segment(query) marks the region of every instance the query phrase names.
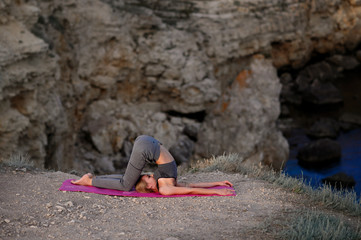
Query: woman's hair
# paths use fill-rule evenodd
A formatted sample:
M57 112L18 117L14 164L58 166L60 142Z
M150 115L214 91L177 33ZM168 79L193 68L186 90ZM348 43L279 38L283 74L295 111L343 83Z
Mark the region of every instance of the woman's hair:
M144 174L140 176L136 184L136 188L135 186L137 192L144 193L150 193L155 192L151 189L148 189L147 187L147 183L141 178L146 175Z

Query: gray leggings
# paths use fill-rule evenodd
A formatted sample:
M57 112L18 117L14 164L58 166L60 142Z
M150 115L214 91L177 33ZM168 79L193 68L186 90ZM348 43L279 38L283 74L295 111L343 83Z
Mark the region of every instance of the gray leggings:
M138 180L145 165L145 163L155 163L158 159L160 155L160 142L152 137L144 135L141 135L135 140L131 155L124 175L118 175L120 174L98 176L94 177L92 181L92 185L96 187L121 190L124 191L130 191L137 181Z

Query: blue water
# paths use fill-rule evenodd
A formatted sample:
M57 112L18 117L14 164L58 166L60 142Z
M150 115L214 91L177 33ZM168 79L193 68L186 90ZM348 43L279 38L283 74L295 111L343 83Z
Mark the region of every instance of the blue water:
M298 150L310 141L305 134L303 130L299 129L294 129L291 136L288 140L291 148L289 160L285 167L285 171L288 175L299 178L302 177L308 184L308 182L314 187L318 187L322 184L321 179L332 175L342 171L349 175L353 176L356 182L355 188L354 189L358 196L361 197L361 129L357 129L340 135L337 140L340 144L342 148L342 157L340 162L331 167L320 170L309 170L298 165L298 161L296 157Z

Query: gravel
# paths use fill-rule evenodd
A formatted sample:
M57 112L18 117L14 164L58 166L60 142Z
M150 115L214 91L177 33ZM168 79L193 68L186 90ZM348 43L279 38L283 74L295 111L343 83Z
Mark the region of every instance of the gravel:
M58 190L63 181L70 178L78 178L76 176L61 172L22 171L2 167L0 174L0 239L146 239L160 239L164 240L191 239L273 239L275 234L282 226L269 224L273 219L284 218L289 213L300 207L302 200L300 196L285 191L275 186L263 181L252 179L240 174L228 174L220 172L204 173L188 173L180 176L179 181L189 182L230 180L235 186L237 196L190 197L176 198L140 198L118 197L78 192L62 192Z

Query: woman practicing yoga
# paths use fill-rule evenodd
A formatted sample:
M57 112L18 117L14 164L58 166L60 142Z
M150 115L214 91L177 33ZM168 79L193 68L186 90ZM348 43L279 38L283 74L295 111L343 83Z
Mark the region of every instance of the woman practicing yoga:
M227 189L208 189L206 188L217 186L234 186L228 181L201 183L177 183L177 167L173 157L165 147L163 147L161 143L152 137L144 135L140 135L135 141L131 155L124 175L111 175L97 176L93 177L90 173L86 174L80 179L76 181L72 181L73 184L88 186L93 186L102 188L115 189L125 191L130 191L135 184L137 192L158 192L163 195L190 194L206 194L229 195L233 194L235 190ZM146 163L156 163L158 167L152 175L140 175Z

